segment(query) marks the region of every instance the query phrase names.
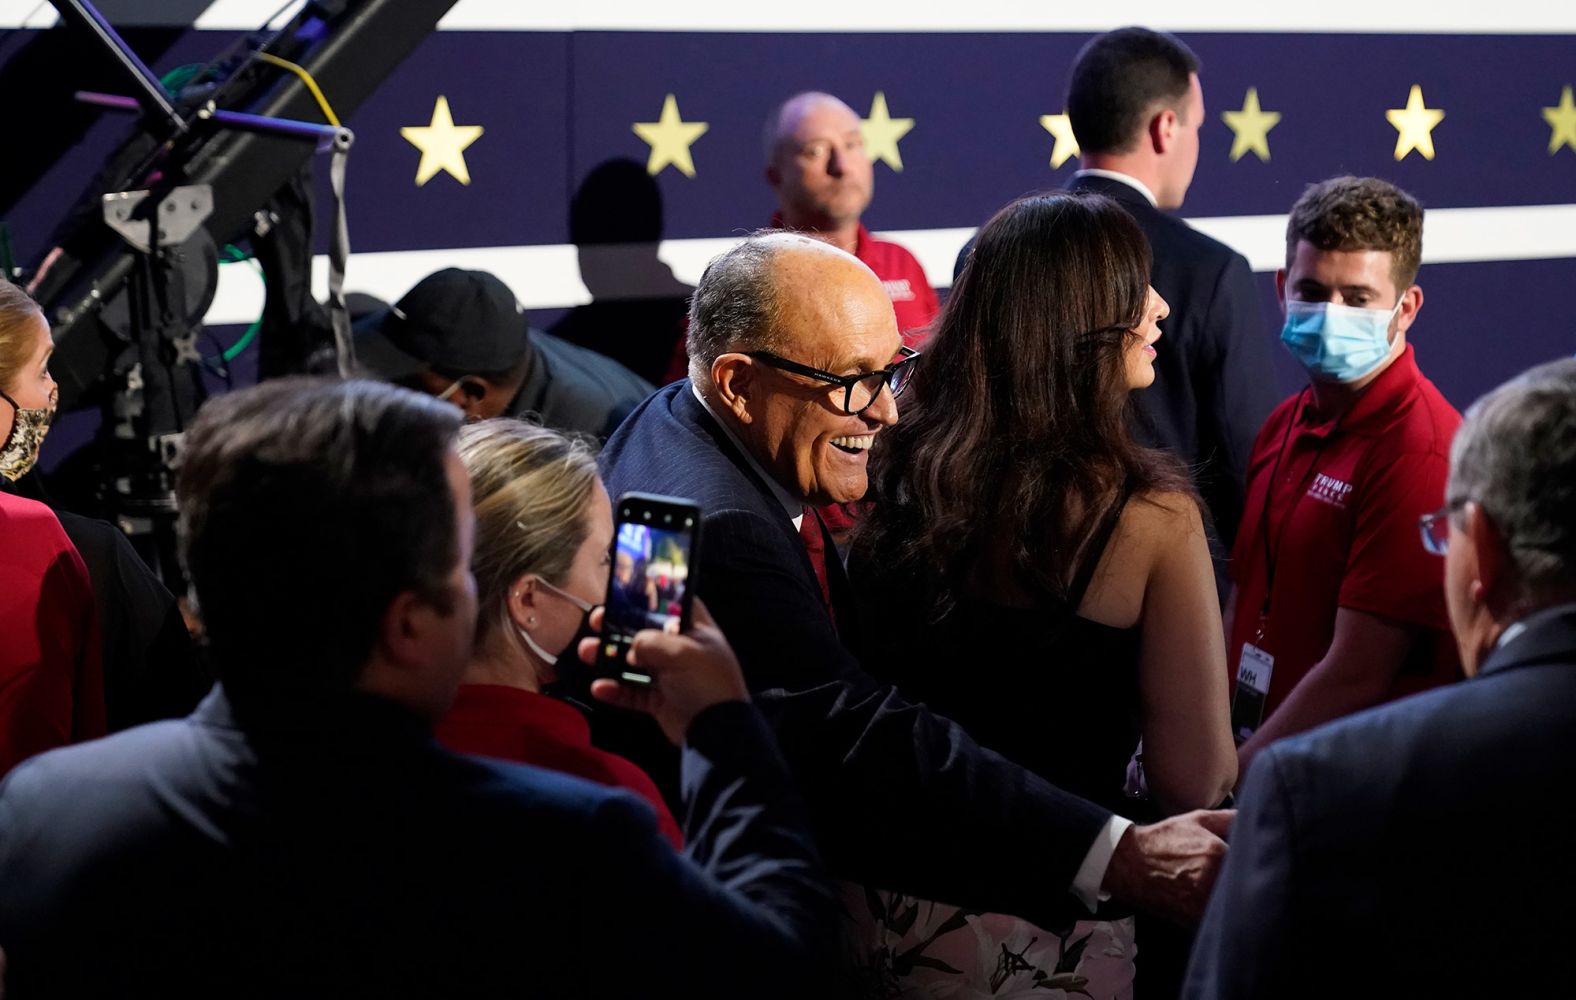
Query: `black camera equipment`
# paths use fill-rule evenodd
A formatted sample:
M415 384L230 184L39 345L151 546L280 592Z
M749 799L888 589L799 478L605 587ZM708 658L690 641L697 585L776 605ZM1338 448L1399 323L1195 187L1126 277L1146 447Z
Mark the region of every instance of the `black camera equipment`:
M87 195L66 218L29 286L52 324L56 347L53 363L63 412L98 405L104 417L95 446L103 512L114 519L178 594L183 590L174 549L174 479L182 431L205 396L198 336L217 284L218 247L262 238L283 225L296 235L287 255L291 278L280 283L303 299L310 297L311 223L284 215L311 211L301 176L318 149L330 149L338 212L331 254L330 311L340 373L349 374L353 360L340 280L348 250L343 203L344 162L353 136L334 119L347 118L437 24L454 0L309 0L279 28L264 28L242 38L200 70L173 98L88 0L50 0L70 29L89 35L105 59L114 61L132 92L127 96L78 92L79 101L141 113L139 124L111 156ZM270 308L276 315L279 290L270 284Z

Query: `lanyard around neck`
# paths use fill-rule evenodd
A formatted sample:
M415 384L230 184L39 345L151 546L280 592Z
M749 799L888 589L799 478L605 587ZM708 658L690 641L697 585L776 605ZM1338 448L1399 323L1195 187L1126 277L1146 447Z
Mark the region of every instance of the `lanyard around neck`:
M1260 519L1259 532L1263 544L1265 557L1265 591L1260 613L1259 633L1261 638L1269 614L1276 567L1287 529L1294 516L1330 440L1338 433L1343 417L1338 419L1312 456L1272 540L1269 523L1271 507L1279 472L1294 429L1304 409L1306 394L1310 391L1306 386L1299 395L1298 404L1283 436L1265 493Z

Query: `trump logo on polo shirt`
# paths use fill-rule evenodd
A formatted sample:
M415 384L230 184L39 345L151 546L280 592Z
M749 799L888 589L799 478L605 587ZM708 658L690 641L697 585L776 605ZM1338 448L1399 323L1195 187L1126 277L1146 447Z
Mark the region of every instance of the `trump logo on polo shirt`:
M1319 472L1315 477L1308 489L1306 496L1340 509L1347 509L1350 494L1353 488L1351 484Z
M916 300L916 296L908 279L904 278L882 280L882 283L890 299L894 302L903 302Z

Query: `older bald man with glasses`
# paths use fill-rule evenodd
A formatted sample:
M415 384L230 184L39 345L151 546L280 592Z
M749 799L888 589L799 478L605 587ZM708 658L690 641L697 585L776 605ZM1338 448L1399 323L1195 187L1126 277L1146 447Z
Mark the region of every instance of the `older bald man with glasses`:
M898 399L919 362L916 352L903 348L890 303L877 277L852 255L801 235L777 233L753 236L712 262L695 291L690 316L690 378L659 390L631 415L602 452L603 475L611 493L638 490L693 498L704 510L695 585L737 652L755 699L770 719L817 820L817 835L835 873L854 881L1055 925L1108 893L1182 920L1195 919L1226 849L1219 836L1228 815L1198 812L1142 828L1057 788L974 742L963 730L865 673L855 652L902 622L857 622L848 580L814 507L859 500L866 492L869 449L898 418Z
M1458 995L1472 967L1496 997L1569 996L1574 979L1568 946L1576 929L1576 855L1568 848L1569 793L1576 770L1576 435L1576 359L1536 367L1489 393L1469 410L1452 442L1444 508L1421 518L1422 546L1444 559L1444 597L1466 681L1386 704L1271 744L1254 761L1244 784L1232 853L1198 935L1183 996L1192 1000L1323 997L1421 997Z

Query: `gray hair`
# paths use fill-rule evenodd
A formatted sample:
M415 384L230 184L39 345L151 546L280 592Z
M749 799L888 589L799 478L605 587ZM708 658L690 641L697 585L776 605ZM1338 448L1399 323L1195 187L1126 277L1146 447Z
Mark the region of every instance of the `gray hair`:
M776 351L779 342L778 325L779 305L772 263L783 242L783 233L769 232L749 235L743 242L714 259L705 270L691 298L689 314L689 372L692 383L708 392L712 364L723 353L765 350Z
M1523 599L1535 607L1566 597L1576 588L1576 358L1540 365L1492 391L1469 409L1452 445L1450 474L1446 494L1451 507L1475 501L1502 535L1519 580Z

